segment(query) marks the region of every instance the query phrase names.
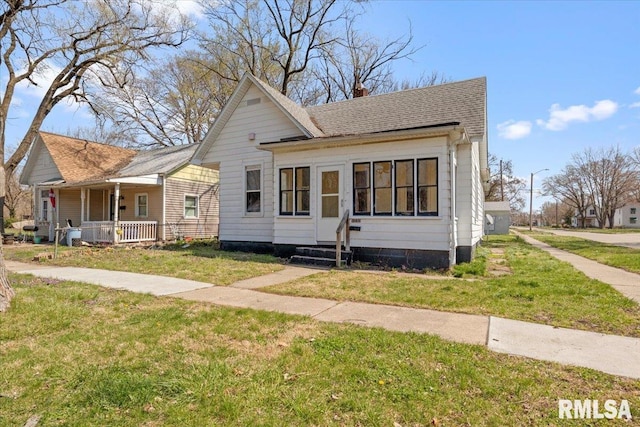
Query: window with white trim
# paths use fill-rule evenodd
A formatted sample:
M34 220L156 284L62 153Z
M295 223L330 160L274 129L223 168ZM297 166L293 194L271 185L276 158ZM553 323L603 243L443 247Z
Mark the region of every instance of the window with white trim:
M135 196L135 216L144 218L148 217L148 193L136 193Z
M184 195L184 218L198 218L199 214L199 197L196 195Z
M261 176L261 166L247 166L245 169L245 213L258 213L262 212L261 193L262 193L261 184L262 179Z
M40 197L41 201L40 218L41 221L48 221L49 202L49 191L47 190L41 190Z

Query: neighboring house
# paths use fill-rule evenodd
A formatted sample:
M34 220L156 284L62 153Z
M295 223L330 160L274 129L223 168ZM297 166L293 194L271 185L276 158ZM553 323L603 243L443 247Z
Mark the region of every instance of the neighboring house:
M192 163L220 171L220 240L224 249L274 250L277 255L289 255L299 246L336 246L338 224L346 213L350 215L351 243L354 259L420 268L426 267L445 268L455 263L471 260L483 233L483 181L487 182L486 79L482 78L374 96L366 96L340 102L303 108L248 73L243 77L192 159Z
M640 228L640 202L631 202L620 208L615 211L613 222L613 227L628 228ZM596 216L596 212L593 206L589 206L586 211L586 215L584 219L584 227L589 228L599 228L599 222ZM576 215L572 219L572 227L582 227L582 219ZM609 226L608 219L605 225L605 228Z
M511 224L511 211L509 201L485 201L484 208L486 222L485 225L485 234L489 235L498 234L509 234L509 228Z
M119 243L167 240L189 236L196 237L210 237L218 235L218 171L193 165L188 162L198 146L187 145L144 151L137 151L44 132L40 132L33 142L19 183L33 187L35 225L39 228L37 234L53 241L55 224L65 228L68 219L74 227L82 227L82 240L89 242Z
M617 209L614 218L614 226L618 227L627 228L640 228L640 201L635 202L626 204L624 207Z

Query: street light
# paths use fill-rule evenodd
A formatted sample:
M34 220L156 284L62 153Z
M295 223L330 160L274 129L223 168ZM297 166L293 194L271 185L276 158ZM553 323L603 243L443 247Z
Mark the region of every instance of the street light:
M533 176L537 174L544 171L548 171L550 169L546 168L533 173L531 173L530 182L530 202L529 223L529 231L532 231L532 212L533 192Z

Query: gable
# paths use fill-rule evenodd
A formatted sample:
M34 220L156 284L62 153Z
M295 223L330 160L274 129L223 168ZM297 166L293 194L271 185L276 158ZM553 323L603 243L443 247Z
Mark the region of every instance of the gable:
M306 138L300 129L265 92L255 85L251 83L237 100L232 112L224 121L224 125L217 130L215 135L208 135L200 148L209 147L206 152L196 151L196 159L199 154L201 161L204 164L219 162L222 158L232 155L239 155L243 152L252 151L262 142L292 138Z
M233 118L238 121L237 115L241 116L239 120L249 127L245 130L245 140L255 141L258 137L258 128L260 132L260 140L264 142L268 140L265 132L272 132L274 137L283 138L309 138L322 135L321 131L316 127L304 109L298 106L292 101L247 72L243 77L209 130L202 143L192 158L192 162L197 164L218 162L217 156L210 153L217 141L222 139L220 134L229 127L229 121ZM264 126L266 117L276 118L277 122L272 123L270 131ZM248 120L245 113L235 112L245 109L254 115ZM256 134L255 138L249 139L249 134Z
M42 142L38 136L32 147L24 168L20 177L20 184L25 185L30 185L62 179L62 175L46 147Z

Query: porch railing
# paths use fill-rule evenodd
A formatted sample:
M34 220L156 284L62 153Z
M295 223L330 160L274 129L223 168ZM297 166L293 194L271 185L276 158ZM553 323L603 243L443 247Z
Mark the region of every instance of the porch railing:
M157 238L157 221L120 221L118 231L119 236L118 241L122 243L140 242L147 241L155 241ZM113 233L114 225L114 221L84 221L81 226L83 241L95 243L114 243L114 238Z
M82 222L81 227L81 237L83 241L93 243L113 243L113 221L92 221L90 222Z
M154 241L156 240L157 232L157 221L120 221L120 227L121 233L119 241L123 243L131 242Z
M342 258L341 249L342 243L342 239L343 229L345 235L344 239L345 243L345 250L348 251L350 250L350 232L349 219L350 213L347 208L344 213L342 218L336 230L336 266L339 267L341 266Z

